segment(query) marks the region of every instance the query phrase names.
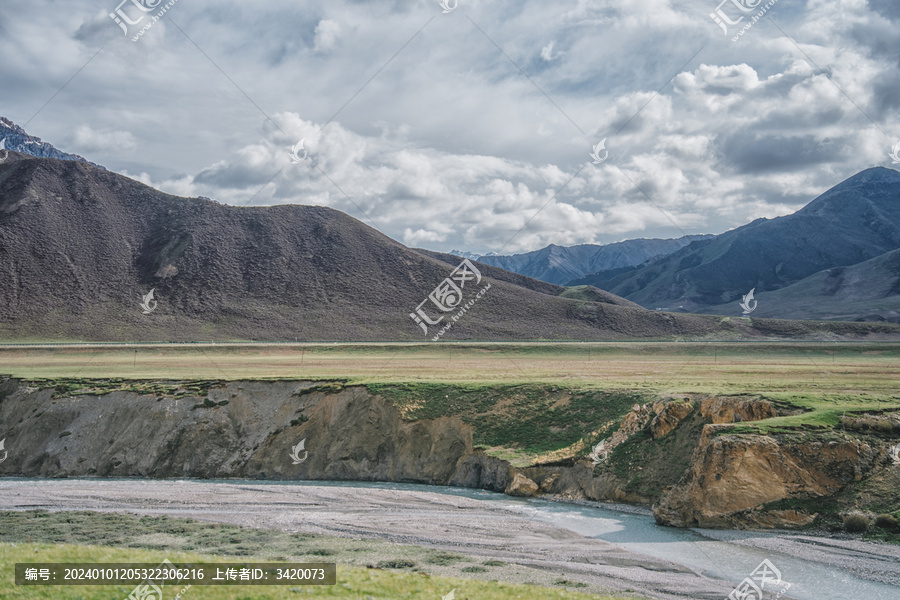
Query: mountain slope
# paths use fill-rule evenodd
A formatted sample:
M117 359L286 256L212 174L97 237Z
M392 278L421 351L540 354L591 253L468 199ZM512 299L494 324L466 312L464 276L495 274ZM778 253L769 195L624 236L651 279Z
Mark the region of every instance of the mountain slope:
M53 158L63 160L71 160L88 163L98 168L105 168L95 164L78 155L62 152L49 143L43 141L38 137L29 135L24 129L4 117L0 117L0 140L7 151L13 151L41 158ZM2 158L2 150L0 150L0 158Z
M762 318L799 319L890 321L900 324L900 248L852 266L834 268L821 271L781 289L756 295L758 306L751 316ZM706 314L742 314L737 302L724 305L701 309Z
M697 242L672 254L615 277L606 279L604 289L649 308L683 305L687 312L734 302L754 287L758 293L780 289L824 269L852 265L900 248L900 172L879 167L863 171L831 189L794 214L770 220L762 219L704 241ZM596 283L589 278L583 283Z
M296 205L238 208L205 200L170 196L122 176L80 162L33 158L12 152L0 168L0 312L0 339L171 340L426 340L437 331L431 326L427 338L409 315L450 274L454 266L405 247L343 213L328 208ZM441 339L603 339L712 335L718 333L718 319L693 315L665 315L638 308L554 296L557 287L534 281L525 287L490 277L487 269L481 286L492 286ZM140 301L152 288L158 305L145 315Z
M638 265L652 258L669 254L695 241L712 237L707 235L693 235L675 239L636 239L604 245L585 244L568 247L551 245L536 251L514 255L488 255L474 257L480 262L498 267L558 285L568 285L570 281L584 277L589 274L604 270ZM461 257L469 253L459 253Z

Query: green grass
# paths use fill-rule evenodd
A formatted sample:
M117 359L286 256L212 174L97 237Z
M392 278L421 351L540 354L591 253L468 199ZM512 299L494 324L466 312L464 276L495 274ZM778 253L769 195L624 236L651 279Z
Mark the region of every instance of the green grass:
M699 416L699 408L694 411L670 433L656 440L652 439L648 429L637 432L611 452L608 460L597 467L598 471L609 471L622 481L624 491L640 495L654 502L661 497L665 488L677 484L690 465L692 455L700 439L705 421Z
M424 559L424 563L443 566L453 565L458 562L468 562L472 560L468 557L461 554L442 551L437 551L428 554Z
M424 383L408 384L368 384L369 391L383 396L399 406L405 419L412 420L456 416L475 428L474 445L520 449L524 452L534 454L566 447L598 429L604 423L617 418L637 403L646 402L649 398L644 394L624 391L608 392L589 390L576 390L555 386L521 384L517 385L477 385L459 386Z
M804 411L800 414L780 417L737 425L721 433L751 433L770 434L794 432L801 430L831 430L839 427L842 416L869 412L878 413L900 410L900 395L896 394L888 395L860 392L843 394L783 393L772 393L760 395L764 399L769 400L782 409L798 409Z

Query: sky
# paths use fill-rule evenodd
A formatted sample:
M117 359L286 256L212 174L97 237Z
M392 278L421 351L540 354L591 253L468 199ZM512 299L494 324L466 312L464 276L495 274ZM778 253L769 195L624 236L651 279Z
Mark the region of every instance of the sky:
M232 0L4 0L0 5L0 114L64 151L75 153L168 193L241 206L288 204L322 205L341 210L411 247L513 254L543 247L722 232L758 219L789 214L855 173L873 166L892 167L891 148L900 141L900 6L896 0L443 0L334 0L237 2Z

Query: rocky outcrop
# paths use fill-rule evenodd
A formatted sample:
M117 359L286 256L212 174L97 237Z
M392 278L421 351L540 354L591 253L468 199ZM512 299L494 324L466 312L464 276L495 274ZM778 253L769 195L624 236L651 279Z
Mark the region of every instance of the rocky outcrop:
M769 436L716 434L718 426L708 425L687 474L654 508L654 515L660 524L688 527L736 527L757 526L794 527L809 523L815 516L794 511L778 511L761 512L761 507L767 503L788 498L832 495L851 483L859 481L882 459L882 451L858 440L811 439L792 435Z
M666 435L672 431L686 418L694 411L694 403L687 399L684 401L674 401L654 404L654 411L656 415L649 424L649 430L653 439L658 439Z
M515 470L507 461L487 456L481 451L476 450L474 454L469 454L463 457L458 463L456 471L449 484L454 486L485 489L498 492L504 492L512 481Z
M842 416L840 423L840 428L848 430L866 432L874 432L886 434L900 433L900 414L867 414L859 416Z
M654 417L654 413L649 404L640 405L636 403L630 412L625 415L619 427L610 438L605 440L595 448L596 455L606 455L633 435L646 427Z
M717 396L703 399L700 404L700 412L703 417L709 419L711 423L718 424L762 420L778 416L777 410L771 402L759 399L751 399L740 397L723 397Z
M535 495L539 489L536 483L521 473L516 472L512 481L506 489L505 493L512 496L526 497L530 497Z
M564 500L590 500L651 505L653 498L625 490L622 479L607 473L595 473L591 465L582 462L571 465L546 465L520 469L521 473L536 483L540 494L546 494Z

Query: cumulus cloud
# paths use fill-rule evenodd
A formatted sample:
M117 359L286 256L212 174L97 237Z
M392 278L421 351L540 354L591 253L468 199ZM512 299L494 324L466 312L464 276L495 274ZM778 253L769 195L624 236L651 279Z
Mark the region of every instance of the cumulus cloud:
M334 20L324 19L318 23L315 30L314 47L315 52L325 52L333 48L338 39L340 32L340 24Z
M797 209L830 186L871 165L891 165L887 153L900 135L900 51L895 34L896 3L879 0L809 0L809 10L798 12L781 2L768 13L777 25L760 21L734 44L696 4L678 0L624 0L614 3L517 1L463 4L448 16L433 2L322 0L293 4L263 0L252 5L228 0L209 6L178 2L167 15L177 27L158 24L135 44L121 37L121 30L89 0L67 3L68 19L57 19L48 1L11 0L0 6L0 49L20 60L0 63L0 100L8 117L22 124L38 112L27 130L52 142L66 141L91 160L177 195L210 197L234 205L294 203L327 205L342 210L405 243L439 250L524 251L547 245L616 241L625 238L721 232L760 217L774 217ZM595 166L589 156L592 146L607 137L608 161ZM292 164L289 150L303 138L309 157Z
M126 131L96 130L87 125L80 125L75 129L72 141L73 146L79 151L86 152L132 152L137 146L137 141L131 133Z

